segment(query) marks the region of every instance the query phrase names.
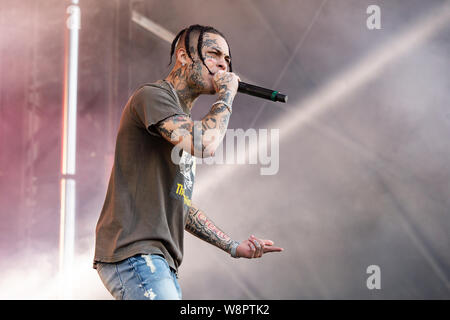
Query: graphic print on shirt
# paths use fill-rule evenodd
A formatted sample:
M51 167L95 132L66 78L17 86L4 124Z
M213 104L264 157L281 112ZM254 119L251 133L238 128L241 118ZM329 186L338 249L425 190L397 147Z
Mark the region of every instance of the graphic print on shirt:
M195 168L196 166L195 157L188 153L183 150L182 156L181 156L179 164L179 169L175 177L175 180L170 193L171 197L176 199L183 200L184 205L190 206L191 202L193 189L195 174Z

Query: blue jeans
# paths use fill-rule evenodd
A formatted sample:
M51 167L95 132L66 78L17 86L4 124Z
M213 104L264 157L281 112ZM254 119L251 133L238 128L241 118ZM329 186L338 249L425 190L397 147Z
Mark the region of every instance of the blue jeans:
M175 271L170 268L166 260L162 256L153 254L147 254L143 255L136 255L116 263L97 263L97 271L102 281L105 286L115 299L122 300L181 300L182 296L180 287L177 280Z

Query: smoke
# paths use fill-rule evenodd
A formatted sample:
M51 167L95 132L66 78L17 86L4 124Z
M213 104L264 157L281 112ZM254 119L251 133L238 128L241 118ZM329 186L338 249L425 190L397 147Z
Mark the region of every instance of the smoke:
M450 134L448 55L449 50L448 29L434 33L433 23L441 21L439 11L429 26L405 41L385 47L385 39L420 28L420 17L426 10L424 2L416 1L407 8L394 1L382 2L382 30L365 31L365 5L355 1L328 1L280 83L280 90L290 95L289 111L266 107L264 113L269 128L280 129L280 170L273 176L261 176L258 166L203 165L197 171L194 201L222 229L238 241L253 235L270 239L286 249L282 254L271 254L257 260L231 259L224 252L189 235L185 236L185 257L179 273L184 299L220 299L232 297L237 299L384 298L448 298L449 237L450 151L447 138ZM0 299L58 299L62 297L58 273L58 186L61 85L62 46L46 50L48 43L62 43L62 37L50 30L63 26L64 4L52 13L52 22L45 28L46 10L33 15L27 6L10 0L10 8L0 16L11 32L14 20L21 21L22 29L11 34L1 33L1 71L11 68L0 77L1 118L0 135L1 258ZM84 7L82 27L85 48L82 52L78 157L76 250L72 278L72 299L112 299L92 266L95 225L104 199L110 163L102 157L108 137L104 132L106 122L112 123L105 111L116 107L114 97L124 95L136 77L130 70L139 69L141 78L149 76L141 61L166 61L167 54L150 56L155 46L163 51L165 47L141 30L133 35L133 48L127 41L129 32L116 14L122 8L103 4ZM259 15L241 24L238 20L226 32L239 43L232 56L247 68L243 73L268 82L274 73L251 61L255 46L258 51L257 62L271 61L270 70L281 70L290 50L296 47L300 31L305 30L317 1L305 2L306 11L294 0L289 7L304 12L285 12L286 19L278 23L284 7L258 6ZM365 285L367 265L380 265L383 291L368 291ZM248 21L256 22L251 27L263 39L280 34L268 52L257 46L262 41L241 37ZM244 124L254 119L256 107L240 104L238 96L232 119ZM131 76L116 82L121 91L112 93L115 73L106 73L117 59L117 71ZM337 83L327 84L349 70L355 70L358 60L366 65L354 80L350 71ZM30 101L41 107L34 110L38 122L30 125ZM122 55L130 56L130 51L141 58L135 61L121 60ZM122 48L120 54L107 56L113 45ZM35 144L29 143L23 131L35 134ZM106 40L103 51L94 47L104 36ZM26 163L33 163L35 172L22 170ZM27 98L30 82L39 85ZM8 46L15 35L21 39L18 45ZM171 30L178 30L178 22L165 26ZM243 15L233 4L225 7ZM304 20L301 29L296 23L300 16ZM28 34L34 23L41 28ZM177 3L177 10L191 10ZM47 128L35 133L33 126ZM151 4L155 10L165 11L156 4ZM416 40L420 45L406 50ZM31 42L32 35L39 35L39 40ZM142 8L141 14L156 12ZM104 69L89 68L100 64ZM230 22L218 19L225 26Z
M8 257L8 263L2 263L2 276L0 279L0 299L23 299L27 300L56 299L112 299L112 297L103 285L97 273L92 267L93 249L88 250L75 256L72 278L73 288L71 295L65 295L64 289L61 285L58 272L57 257L57 251L52 252L24 254L24 252L13 257Z

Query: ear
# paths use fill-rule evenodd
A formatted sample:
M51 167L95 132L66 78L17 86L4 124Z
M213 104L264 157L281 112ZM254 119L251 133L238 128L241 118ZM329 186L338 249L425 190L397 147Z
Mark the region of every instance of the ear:
M185 49L186 48L180 47L176 52L176 57L178 62L183 65L187 64L189 58Z

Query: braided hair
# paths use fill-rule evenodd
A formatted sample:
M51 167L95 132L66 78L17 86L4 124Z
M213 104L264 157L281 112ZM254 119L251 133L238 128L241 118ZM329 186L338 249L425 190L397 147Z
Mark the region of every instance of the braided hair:
M192 31L199 31L199 36L197 46L197 51L201 61L209 71L209 68L206 66L204 58L201 50L203 42L203 37L204 33L212 33L217 34L224 38L228 46L230 59L229 66L230 72L232 72L231 51L230 47L226 39L222 33L216 29L210 26L204 26L196 24L197 25L192 25L187 28L181 30L176 36L171 44L170 59L169 66L172 62L172 57L175 51L175 47L184 34L184 44L188 57L193 61L190 50L190 35Z

